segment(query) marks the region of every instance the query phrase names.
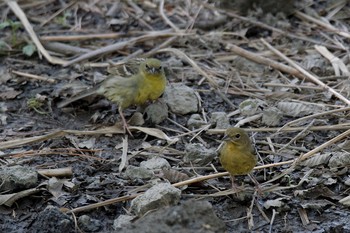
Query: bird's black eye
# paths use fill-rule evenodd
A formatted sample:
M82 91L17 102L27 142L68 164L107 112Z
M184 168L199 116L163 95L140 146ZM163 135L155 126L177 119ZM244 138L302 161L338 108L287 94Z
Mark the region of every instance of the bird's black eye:
M146 69L150 69L149 65L147 64L145 64Z
M159 66L158 70L161 70L162 68L162 66Z
M237 139L238 139L242 136L240 134L236 134L235 137Z

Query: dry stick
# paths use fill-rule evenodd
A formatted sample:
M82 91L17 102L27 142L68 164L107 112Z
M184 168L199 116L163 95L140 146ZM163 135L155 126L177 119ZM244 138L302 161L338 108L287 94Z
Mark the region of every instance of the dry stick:
M214 86L216 89L218 86L218 85L214 79L210 76L202 69L198 66L196 62L190 58L183 52L177 49L173 48L166 48L158 51L159 52L171 52L175 54L181 58L182 58L187 62L199 73L206 78L208 82Z
M37 136L26 138L17 139L1 142L0 143L0 150L12 148L29 144L43 141L55 138L64 136L68 134L79 135L89 135L112 134L123 134L124 132L123 130L115 126L110 126L112 127L108 127L92 131L67 130L63 130L51 132L45 135ZM339 125L325 126L320 126L310 127L309 131L310 130L314 131L319 130L342 130L350 128L350 124L337 124ZM257 128L255 129L244 129L248 132L275 132L281 128ZM151 134L156 137L167 140L168 142L172 142L177 139L169 138L166 134ZM223 134L225 131L225 129L211 129L205 133L212 134ZM282 130L287 132L294 131L300 131L305 127L289 127ZM131 131L133 129L141 131L150 134L147 130L149 128L139 127L130 127ZM184 133L183 135L191 134L203 129L198 129L188 133Z
M277 152L278 153L280 152L289 146L295 141L300 138L300 136L306 132L307 131L309 131L309 129L314 123L315 119L314 119L306 126L305 126L303 130L302 130L294 137L287 143L282 146Z
M65 167L65 168L47 169L41 169L37 171L40 175L50 177L72 177L73 175L72 167Z
M177 49L171 48L166 48L158 51L159 52L170 52L174 53L181 58L182 58L188 62L196 71L206 78L206 79L212 86L215 90L216 93L220 95L223 99L225 101L234 109L236 108L225 96L219 89L217 82L209 75L202 69L198 66L196 62L190 58L183 52Z
M126 33L107 33L103 34L97 34L79 35L65 35L61 36L57 35L51 36L41 36L40 39L42 41L57 41L55 42L62 41L76 41L85 40L83 41L94 39L115 39L126 35Z
M347 131L337 136L323 144L303 155L296 159L291 160L283 162L258 166L254 168L255 170L287 164L291 164L297 161L301 161L306 159L312 156L316 153L342 139L350 134L350 130ZM89 210L107 205L118 203L118 202L130 200L144 193L138 193L140 194L129 195L111 199L97 203L81 207L75 208L67 212L69 213L75 213ZM223 172L221 173L212 174L204 176L197 177L184 181L172 184L173 187L178 187L207 180L229 175L229 172Z
M169 20L167 16L165 15L164 10L164 0L161 0L160 3L159 8L159 12L164 21L174 30L177 32L178 30L179 32L179 28Z
M76 54L80 54L92 51L89 49L73 46L65 43L55 42L48 42L42 41L43 44L47 50L55 52L61 54L67 55Z
M30 36L33 42L36 46L37 48L50 63L55 64L64 64L67 62L65 61L51 56L46 50L41 43L33 29L25 14L19 6L16 1L12 0L6 0L7 5L9 6L14 13L19 19Z
M297 77L303 80L308 78L307 77L297 70L291 67L275 61L271 59L263 57L257 54L241 48L238 46L223 41L223 43L226 43L227 49L247 59L257 63L272 67L283 72L288 73Z
M344 107L346 108L342 108L328 111L324 112L318 113L304 117L291 121L285 124L279 131L290 125L292 125L298 122L303 121L309 119L313 119L317 117L334 113L339 112L346 111L350 111L350 107Z
M108 205L114 204L119 202L126 201L133 199L142 194L142 193L139 194L129 195L115 198L109 199L101 202L88 205L76 208L73 209L68 211L67 213L76 213L89 210L94 209Z
M308 72L300 66L276 49L271 45L263 39L261 38L260 40L273 52L280 57L286 61L292 66L304 75L310 80L315 83L319 85L323 88L335 95L337 98L341 100L348 105L350 105L350 100L345 97L332 88L327 85L321 81L319 79L316 75L312 75L312 74Z
M169 38L159 45L158 45L149 51L143 54L142 57L150 57L154 54L158 52L157 51L163 48L165 48L169 46L172 42L178 38L177 36L174 36Z
M48 78L36 75L31 74L18 71L10 71L14 74L24 77L30 78L36 80L45 81L51 83L55 83L55 80L51 78Z
M244 129L245 131L250 132L276 132L280 130L280 131L287 132L300 131L304 129L304 127L287 127L282 129L280 128L248 128ZM327 126L314 126L309 128L309 130L313 131L332 130L340 130L349 129L350 127L350 123L344 123L335 125ZM210 135L213 134L223 134L225 131L225 129L210 129L205 132ZM1 142L0 144L1 146Z
M294 39L296 39L309 42L316 44L326 46L324 47L335 49L346 50L346 49L339 46L334 45L326 43L309 38L296 35L289 32L286 32L280 29L271 26L261 22L258 22L250 18L241 16L233 12L226 9L222 11L223 13L234 18L237 18L241 20L257 26L260 27L265 28L274 32L285 36ZM204 4L207 8L218 10L218 8L212 7L212 6L208 4Z
M348 32L344 31L341 30L328 23L326 23L314 18L299 11L297 11L296 13L295 11L295 16L296 16L304 20L307 20L312 22L333 32L337 33L337 34L347 38L350 38L350 34Z
M127 46L131 46L132 44L153 38L165 37L177 35L180 33L174 33L168 30L163 30L165 31L159 31L151 32L148 34L133 38L129 40L120 42L100 48L98 49L85 54L64 64L64 67L71 65L75 63L80 62L87 59L101 55L109 53L114 52L119 49L123 48Z
M52 15L46 20L40 24L40 28L42 27L53 19L60 14L72 6L78 1L76 0L73 1L69 3L65 6L60 9L55 13Z

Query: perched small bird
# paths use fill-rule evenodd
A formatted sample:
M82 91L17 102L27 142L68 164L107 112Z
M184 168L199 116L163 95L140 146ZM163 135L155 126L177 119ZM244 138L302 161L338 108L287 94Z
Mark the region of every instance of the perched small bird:
M234 176L239 175L247 175L252 171L255 166L257 162L257 158L255 154L249 137L247 133L243 130L239 128L228 128L225 133L223 146L221 147L219 155L220 161L224 169L230 173L232 182L232 187L234 190L237 188L234 182Z
M150 59L146 59L140 63L137 73L127 78L113 75L109 77L100 84L91 89L85 91L70 99L68 99L58 104L59 109L60 108L64 107L73 102L94 94L102 95L114 103L118 104L118 110L123 122L125 129L131 134L127 126L127 123L122 111L132 105L136 105L139 106L144 104L148 101L152 101L158 99L164 92L166 85L166 79L164 69L161 64L161 60L150 58Z

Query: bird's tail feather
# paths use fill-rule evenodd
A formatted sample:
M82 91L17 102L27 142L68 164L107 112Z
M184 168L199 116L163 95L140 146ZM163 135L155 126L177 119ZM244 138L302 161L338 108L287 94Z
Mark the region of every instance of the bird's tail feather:
M96 86L96 87L89 89L78 94L77 96L64 100L57 104L58 109L59 108L62 108L70 104L71 103L84 98L90 96L94 94L97 94L97 92L99 88L99 86Z

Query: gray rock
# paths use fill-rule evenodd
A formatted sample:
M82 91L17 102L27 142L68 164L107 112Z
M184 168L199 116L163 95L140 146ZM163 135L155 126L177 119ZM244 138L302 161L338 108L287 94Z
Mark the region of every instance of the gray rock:
M202 118L200 114L192 114L188 121L187 120L187 124L188 128L192 129L196 129L201 127L207 124Z
M175 205L180 201L181 191L168 183L160 183L155 185L148 190L143 194L135 198L131 203L131 210L135 215L141 216L150 210L154 210L162 207L171 205Z
M195 93L194 89L180 83L177 83L167 87L164 93L164 99L167 104L172 112L176 114L185 115L185 114L198 112L199 101Z
M270 107L263 110L262 120L262 123L268 126L275 126L280 125L283 114L282 113L278 108L274 107Z
M211 148L208 149L201 144L199 143L195 143L191 144L187 144L185 147L185 151L184 162L188 163L190 162L193 164L199 165L201 166L206 165L212 161L217 155L215 149Z
M214 128L221 129L226 129L230 127L230 122L228 117L226 113L224 112L213 112L211 115L211 123L216 125L216 127Z
M146 168L142 167L138 167L130 165L126 167L125 174L128 178L129 178L133 180L136 179L150 179L154 177L154 172Z
M169 168L171 167L169 163L166 159L159 157L154 157L146 161L141 162L140 166L141 168L145 168L151 170L167 168Z
M113 227L114 230L120 230L121 228L126 226L130 224L131 222L135 217L136 216L125 215L121 215L116 219L114 220Z
M47 208L38 214L38 215L34 222L28 230L27 232L40 233L68 233L75 232L74 229L74 225L72 220L65 214L60 211L57 207L49 206Z
M100 220L90 218L88 215L83 215L79 217L78 220L79 227L86 232L95 232L101 229L102 225Z
M199 201L189 200L178 206L169 207L150 213L124 228L123 228L121 232L126 233L137 233L141 232L146 233L166 233L170 232L193 233L219 233L226 232L226 227L224 222L215 215L212 205L207 201Z
M146 121L152 124L158 124L164 121L168 116L168 107L165 102L159 100L147 106L145 110L146 117Z
M16 165L17 166L9 167L1 167L0 172L0 191L4 191L11 192L15 190L21 190L35 187L38 181L37 172L33 168Z
M263 105L263 102L261 100L255 99L248 99L244 101L239 105L239 109L242 115L247 116L251 116L256 114L260 112L261 110L258 108Z
M344 182L345 185L350 186L350 177L347 177L345 181Z

